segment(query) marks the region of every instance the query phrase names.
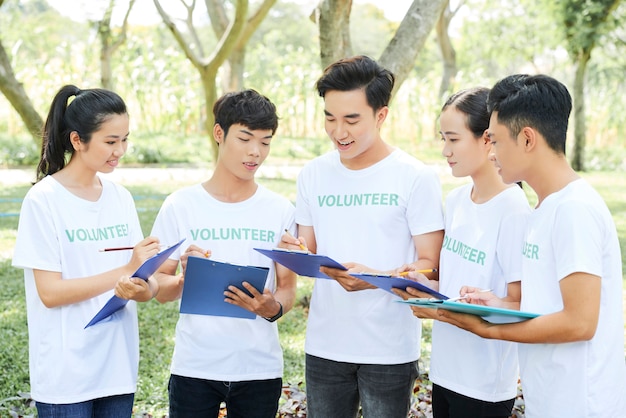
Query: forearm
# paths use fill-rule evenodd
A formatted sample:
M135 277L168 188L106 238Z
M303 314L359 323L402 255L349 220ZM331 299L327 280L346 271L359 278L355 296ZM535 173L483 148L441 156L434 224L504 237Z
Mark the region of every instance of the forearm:
M132 272L127 265L115 269L95 275L81 278L63 279L61 273L39 270L34 271L36 285L39 296L45 306L51 308L68 305L81 302L90 299L113 289L120 277L132 274Z
M543 315L533 319L519 323L502 325L490 326L486 328L485 338L491 338L523 343L564 343L580 341L585 341L591 339L595 333L595 327L592 327L584 321L578 322L573 321L565 312L561 311L556 313L547 315Z
M183 286L181 286L180 282L180 278L178 275L174 275L163 273L155 273L154 277L158 285L158 289L155 297L159 303L164 303L180 299L182 295Z

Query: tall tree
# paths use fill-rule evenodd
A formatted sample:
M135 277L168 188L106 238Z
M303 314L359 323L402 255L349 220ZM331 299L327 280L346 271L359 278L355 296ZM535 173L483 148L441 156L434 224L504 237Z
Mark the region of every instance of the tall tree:
M33 105L21 82L16 77L12 67L10 59L2 43L2 29L0 26L0 91L8 100L18 113L35 142L41 145L41 133L43 125L43 121ZM0 0L0 6L1 8L5 0Z
M414 66L416 58L423 47L439 16L446 0L413 0L408 10L392 38L378 60L380 64L392 71L396 77L395 93L407 77ZM319 27L321 65L325 67L340 58L352 55L352 48L349 35L349 21L352 4L352 0L321 0L315 13Z
M564 26L568 52L576 68L573 91L574 111L574 146L571 161L572 167L578 171L585 170L584 155L586 139L585 80L588 65L593 50L596 46L601 36L606 33L611 15L619 4L621 0L558 0L555 4L559 16Z
M450 0L446 0L436 25L437 40L443 63L443 72L439 89L439 98L443 100L446 94L449 94L454 87L454 81L458 70L455 49L450 37L449 32L450 23L460 8L464 5L464 1L459 1L453 10L450 5Z
M111 24L113 9L115 4L115 0L110 0L102 19L96 22L99 37L101 45L100 56L101 86L106 89L114 90L114 84L112 76L112 72L111 59L116 50L125 42L128 24L128 18L136 0L130 0L129 4L122 23L118 33L114 35L114 30Z
M250 15L245 24L241 34L235 46L224 64L223 69L226 74L222 79L223 90L228 91L233 91L240 90L243 86L243 77L245 66L245 52L248 42L277 0L263 0L254 13ZM206 7L210 18L212 27L215 34L218 39L222 37L227 30L230 24L230 20L226 12L225 7L224 0L205 0Z
M214 122L214 118L211 109L217 98L217 76L219 68L237 51L242 63L245 46L250 38L276 0L264 0L257 11L248 19L249 0L234 0L235 8L233 18L229 20L223 7L223 0L220 5L214 0L205 0L207 11L212 14L213 28L218 37L218 43L209 55L193 22L196 0L191 0L189 4L184 0L180 0L188 12L184 23L187 36L180 30L171 17L163 8L159 0L153 0L156 7L164 22L189 60L199 72L205 96L206 115L204 124L207 132L211 135ZM212 140L213 156L217 156L217 144ZM233 57L233 62L237 62L237 58Z

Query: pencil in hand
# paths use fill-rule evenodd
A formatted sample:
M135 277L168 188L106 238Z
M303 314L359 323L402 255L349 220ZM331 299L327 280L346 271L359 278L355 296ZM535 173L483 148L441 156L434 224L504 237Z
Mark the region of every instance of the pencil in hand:
M101 252L122 251L125 250L132 250L136 247L132 246L127 246L123 247L112 247L99 249L98 251ZM159 245L159 249L167 247L166 245Z
M308 251L308 248L304 245L301 242L299 245L300 249L304 251ZM289 230L285 228L284 230L287 235L295 239L298 239L291 234Z
M439 270L432 268L434 269L428 269L412 270L412 273L413 272L425 274L426 273L434 273L438 271ZM405 271L398 274L402 277L408 276L408 275L411 271Z

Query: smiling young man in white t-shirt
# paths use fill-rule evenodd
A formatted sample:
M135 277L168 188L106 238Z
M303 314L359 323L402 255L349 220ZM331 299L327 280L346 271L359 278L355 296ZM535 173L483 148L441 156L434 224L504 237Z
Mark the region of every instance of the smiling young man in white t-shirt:
M523 250L521 310L542 314L537 318L514 324L496 325L483 321L478 317L439 310L439 318L487 338L518 341L521 379L527 418L554 418L569 417L592 418L623 417L626 410L626 368L624 360L624 330L622 298L622 270L620 248L615 226L608 208L598 193L571 168L565 156L565 144L568 120L572 105L570 95L563 84L545 75L513 75L503 79L493 87L488 100L491 116L489 131L495 162L505 182L525 181L537 193L538 203L530 217ZM469 293L471 301L496 306L506 306L491 294Z

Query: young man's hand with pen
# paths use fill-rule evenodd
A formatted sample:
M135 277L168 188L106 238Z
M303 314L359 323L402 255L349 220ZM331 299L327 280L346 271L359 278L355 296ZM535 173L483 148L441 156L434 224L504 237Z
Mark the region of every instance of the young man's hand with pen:
M280 248L291 250L297 250L310 252L309 247L307 247L306 240L304 237L300 236L297 238L290 233L288 229L285 229L285 233L282 235L281 240L278 245L279 249Z

